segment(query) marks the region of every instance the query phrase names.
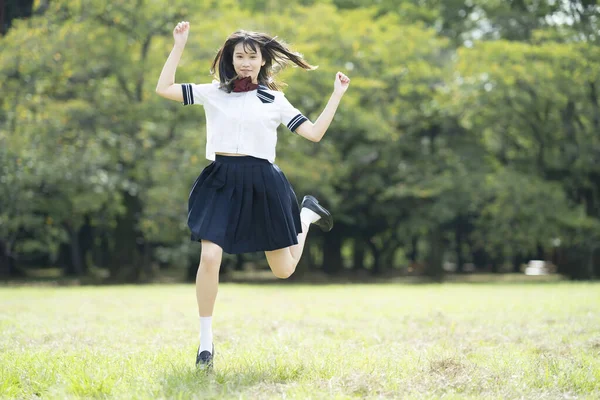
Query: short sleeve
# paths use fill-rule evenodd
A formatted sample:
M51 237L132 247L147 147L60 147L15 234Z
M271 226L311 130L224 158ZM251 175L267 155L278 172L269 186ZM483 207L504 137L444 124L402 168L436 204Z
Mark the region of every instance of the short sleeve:
M303 115L303 114L288 101L286 97L282 94L279 99L280 105L280 111L281 123L286 125L289 130L293 132L303 123L309 119Z
M182 89L183 99L183 105L191 105L196 104L201 105L205 104L206 99L207 99L210 92L213 88L214 84L200 84L186 83L181 85Z

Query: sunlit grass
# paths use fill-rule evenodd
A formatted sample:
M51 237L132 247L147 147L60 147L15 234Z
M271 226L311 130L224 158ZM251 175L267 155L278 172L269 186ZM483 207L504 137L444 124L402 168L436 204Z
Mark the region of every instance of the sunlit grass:
M194 290L192 285L61 288L0 288L0 396L7 398L208 398L296 398L300 399L361 398L600 398L600 284L544 283L540 284L346 285L221 285L214 322L216 352L215 372L207 376L196 372L194 365L198 331Z

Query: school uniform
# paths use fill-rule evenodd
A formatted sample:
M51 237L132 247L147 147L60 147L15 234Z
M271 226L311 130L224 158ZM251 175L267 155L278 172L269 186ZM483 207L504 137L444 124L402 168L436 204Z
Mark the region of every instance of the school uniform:
M208 240L217 244L228 254L275 250L297 244L297 235L302 232L299 207L295 192L282 171L274 162L276 156L277 128L282 123L293 132L308 119L290 103L282 92L271 90L262 84L253 90L229 93L219 88L218 81L207 84L182 84L184 105L201 105L205 108L207 136L206 158L212 161L200 174L192 186L188 203L188 225L191 232L191 239L195 241ZM240 153L248 156L222 156L215 153Z

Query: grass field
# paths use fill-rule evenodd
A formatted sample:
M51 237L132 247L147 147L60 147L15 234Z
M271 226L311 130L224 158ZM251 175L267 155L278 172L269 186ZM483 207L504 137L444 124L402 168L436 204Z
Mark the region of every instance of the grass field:
M0 287L0 398L117 398L121 399L154 398L232 398L255 399L267 398L328 399L361 398L426 398L477 399L600 398L600 283L561 283L531 284L351 285L262 285L222 284L214 319L216 354L214 374L197 374L194 366L198 327L193 285L52 288L48 287Z

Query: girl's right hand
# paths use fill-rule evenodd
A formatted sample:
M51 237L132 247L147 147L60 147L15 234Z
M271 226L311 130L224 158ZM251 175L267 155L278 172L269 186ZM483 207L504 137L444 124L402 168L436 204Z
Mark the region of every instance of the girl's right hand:
M189 26L190 28L189 22L185 21L183 21L178 23L176 27L174 28L173 35L176 47L177 46L184 46L186 43L188 38L189 30Z

